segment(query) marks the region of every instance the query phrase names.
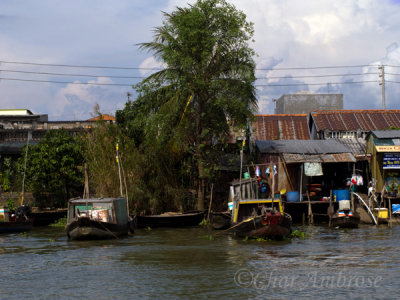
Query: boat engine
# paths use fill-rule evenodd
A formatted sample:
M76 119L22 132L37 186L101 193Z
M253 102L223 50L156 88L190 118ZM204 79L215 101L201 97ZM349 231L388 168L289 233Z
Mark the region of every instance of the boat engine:
M31 214L31 208L27 205L22 205L17 208L15 213L17 218L22 218L26 217Z

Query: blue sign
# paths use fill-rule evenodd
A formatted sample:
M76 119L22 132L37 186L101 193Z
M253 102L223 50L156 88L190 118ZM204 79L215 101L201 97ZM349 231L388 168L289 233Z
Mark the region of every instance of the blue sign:
M384 153L383 162L383 169L400 169L400 153Z

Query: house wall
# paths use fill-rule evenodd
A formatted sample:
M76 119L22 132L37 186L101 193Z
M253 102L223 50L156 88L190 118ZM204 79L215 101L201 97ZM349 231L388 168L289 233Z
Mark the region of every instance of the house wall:
M383 154L376 151L375 145L374 143L374 139L372 135L370 135L368 140L367 143L367 150L366 150L368 154L371 154L371 164L370 162L371 175L373 179L376 179L376 191L380 193L383 187L383 171L382 167Z
M283 95L278 99L276 101L275 114L307 114L314 110L334 110L343 109L343 94L286 94L288 95Z

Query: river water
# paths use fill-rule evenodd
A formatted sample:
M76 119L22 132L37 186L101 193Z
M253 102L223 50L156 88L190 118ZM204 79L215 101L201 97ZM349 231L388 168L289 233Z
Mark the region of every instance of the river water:
M377 227L367 226L349 230L331 229L321 226L299 226L295 228L306 233L307 237L278 242L245 241L224 233L218 233L212 240L209 235L217 233L201 227L174 229L137 230L133 236L110 241L68 241L62 229L47 227L36 228L25 234L0 235L0 299L186 299L190 298L249 299L304 299L324 297L328 299L398 299L400 280L400 227L389 228L382 225Z

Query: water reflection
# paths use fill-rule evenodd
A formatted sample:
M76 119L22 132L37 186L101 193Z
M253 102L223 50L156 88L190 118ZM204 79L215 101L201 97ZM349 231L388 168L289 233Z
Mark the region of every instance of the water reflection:
M149 298L178 298L205 297L278 299L327 297L332 298L355 297L368 299L377 294L381 298L391 298L396 295L399 277L399 266L400 227L366 226L351 230L332 229L318 226L301 226L297 229L307 232L307 238L280 242L262 242L237 239L228 234L217 234L213 240L206 238L212 233L203 228L138 230L134 236L113 240L101 241L68 241L63 230L55 228L36 228L27 234L12 234L0 236L0 282L3 287L19 287L11 290L0 289L0 299L19 299L24 297L44 299L83 298L114 299Z

